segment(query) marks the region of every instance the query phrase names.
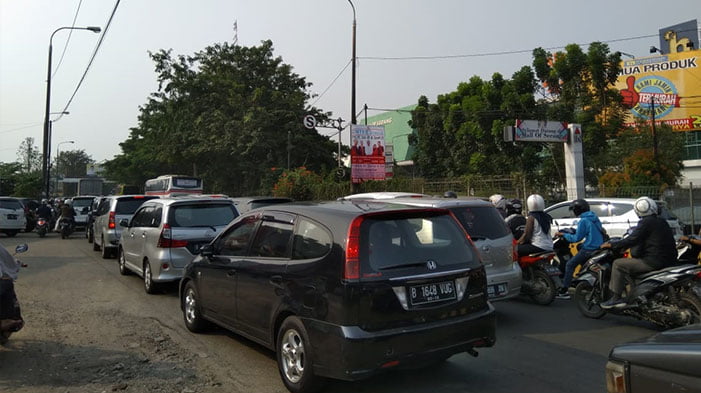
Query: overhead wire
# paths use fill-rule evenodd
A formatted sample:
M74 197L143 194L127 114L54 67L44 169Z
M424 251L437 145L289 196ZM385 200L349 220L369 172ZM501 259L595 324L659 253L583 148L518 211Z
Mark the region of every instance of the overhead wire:
M310 106L314 106L324 95L335 83L352 62L352 59L350 59L337 75L326 88L319 96L317 96L315 100Z
M80 0L77 8L74 17L68 37L65 44L60 58L51 76L52 80L54 78L60 67L64 58L69 42L70 42L74 27L82 4L82 0Z
M98 41L84 72L75 89L71 96L67 102L58 118L53 121L57 121L62 118L64 114L63 112L67 112L68 108L78 91L86 77L89 70L102 44L112 22L121 0L117 0L103 31Z

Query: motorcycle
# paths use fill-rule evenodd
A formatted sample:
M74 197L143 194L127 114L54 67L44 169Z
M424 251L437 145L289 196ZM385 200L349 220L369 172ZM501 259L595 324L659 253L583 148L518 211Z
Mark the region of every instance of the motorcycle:
M627 304L625 308L603 309L600 305L612 295L609 286L613 260L625 256L624 252L615 252L611 249L601 249L586 261L579 274L573 281L575 288L574 299L580 312L586 317L597 319L602 317L608 312L615 314L630 316L651 322L664 328L679 327L701 322L701 302L695 288L701 279L701 265L683 264L649 272L629 279L625 297Z
M686 242L679 240L677 243L677 262L680 264L696 264L700 263L699 258L699 254L701 251L701 246L694 244L690 242ZM692 235L688 238L699 240L701 237L696 235Z
M555 255L555 252L543 252L518 257L518 262L523 274L523 279L521 289L521 294L530 296L533 301L541 305L550 305L554 300L558 290L562 285L560 277L560 271L557 266L553 265L552 261Z
M39 217L37 220L36 225L36 230L40 238L41 237L45 237L48 232L49 226L50 225L48 221L44 218Z
M3 297L10 297L10 302L3 301L0 306L11 304L10 309L6 309L0 310L0 314L4 319L0 319L0 345L4 345L12 334L22 329L24 324L19 303L17 300L12 279L7 280L3 279L0 282L0 292ZM16 246L13 258L19 253L25 253L28 249L28 244L21 244ZM27 267L27 265L17 260L19 267Z
M61 234L61 238L64 239L68 238L74 231L74 225L71 219L69 218L61 218L59 222L59 231Z

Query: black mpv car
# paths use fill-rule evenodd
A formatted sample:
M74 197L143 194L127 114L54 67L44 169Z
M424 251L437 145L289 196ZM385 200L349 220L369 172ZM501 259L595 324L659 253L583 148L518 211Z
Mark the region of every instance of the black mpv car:
M180 284L180 298L186 326L191 331L200 332L213 322L274 350L283 382L291 392L309 392L319 388L322 377L354 381L394 367L423 365L442 360L460 352L475 354L474 348L492 346L495 341L495 310L487 300L486 275L476 250L456 219L448 210L405 207L381 202L338 201L313 204L288 204L268 206L238 217L188 265Z

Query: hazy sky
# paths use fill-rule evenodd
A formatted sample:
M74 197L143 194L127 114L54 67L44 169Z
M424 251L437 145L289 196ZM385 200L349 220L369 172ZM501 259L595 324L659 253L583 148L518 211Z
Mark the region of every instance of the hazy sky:
M103 31L117 0L0 0L0 162L15 162L20 141L33 136L37 148L42 149L49 37L58 27L71 26L78 10L75 26L102 26L104 41L82 85L66 110L70 113L54 123L52 157L59 143L74 140L75 144L62 143L60 150L83 149L97 161L109 159L121 152L118 144L129 136L129 128L137 125L138 109L157 88L156 77L148 52L172 48L174 54L191 54L211 44L234 40L234 21L238 27L238 42L242 45L257 45L263 40L272 39L276 54L314 85L311 90L319 94L331 86L315 106L350 120L351 69L349 65L332 86L332 82L351 59L352 10L348 0L121 0L108 32ZM531 49L561 47L571 43L587 44L593 41L609 41L610 48L640 57L649 56L649 46L658 44L658 29L701 17L701 1L601 0L573 1L506 0L480 1L458 0L354 0L357 20L357 108L396 108L412 104L423 94L433 103L437 95L453 91L459 83L475 75L488 79L496 71L508 78L522 66L531 64ZM63 111L83 74L101 34L78 30L62 30L54 36L51 112ZM447 56L443 59L415 60L380 60L375 57ZM451 57L458 55L475 55L506 51L527 51L508 55ZM71 32L68 46L63 57L64 48ZM626 40L630 37L655 36Z

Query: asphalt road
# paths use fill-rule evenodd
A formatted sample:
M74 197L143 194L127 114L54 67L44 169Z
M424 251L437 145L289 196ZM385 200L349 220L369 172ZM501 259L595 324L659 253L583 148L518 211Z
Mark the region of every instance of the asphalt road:
M482 349L477 359L465 354L455 355L445 363L420 370L396 371L354 383L331 381L326 390L331 392L528 392L549 393L580 392L584 393L605 392L604 369L608 353L613 345L651 335L657 331L653 325L629 318L608 315L597 321L580 316L573 301L557 300L550 306L538 306L525 299L494 303L497 310L497 344L492 348ZM38 300L30 298L34 286L42 285L42 296L65 296L69 287L46 285L47 280L71 277L76 286L83 280L98 281L100 285L84 286L92 291L109 289L118 307L143 313L159 321L180 344L198 354L205 354L211 363L220 365L225 391L285 392L277 371L273 353L237 335L221 330L196 336L185 329L174 285L160 295L146 295L139 276L119 276L116 259L103 260L79 232L63 241L55 234L40 240L35 233L21 233L12 239L0 234L0 242L10 250L18 243L28 242L31 250L20 257L31 266L20 273L17 290L21 303L28 305ZM88 298L95 294L83 293Z

